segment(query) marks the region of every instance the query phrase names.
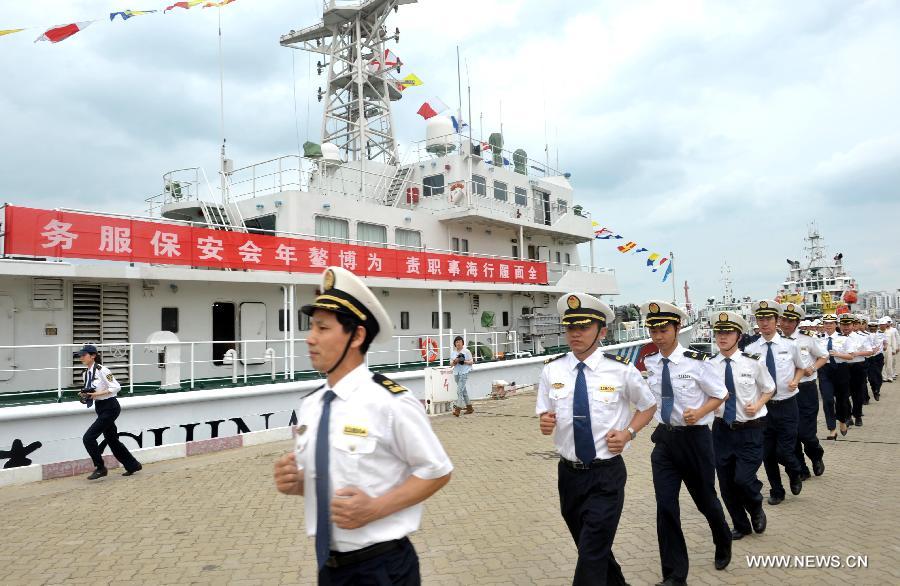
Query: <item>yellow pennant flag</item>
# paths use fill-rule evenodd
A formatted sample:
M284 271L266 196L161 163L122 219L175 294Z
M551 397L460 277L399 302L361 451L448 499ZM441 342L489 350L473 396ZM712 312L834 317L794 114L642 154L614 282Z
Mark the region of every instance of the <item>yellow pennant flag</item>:
M410 87L420 86L424 84L420 78L414 74L410 74L398 82L398 89L402 91Z
M20 28L18 29L14 29L0 30L0 36L12 34L25 30L24 28Z

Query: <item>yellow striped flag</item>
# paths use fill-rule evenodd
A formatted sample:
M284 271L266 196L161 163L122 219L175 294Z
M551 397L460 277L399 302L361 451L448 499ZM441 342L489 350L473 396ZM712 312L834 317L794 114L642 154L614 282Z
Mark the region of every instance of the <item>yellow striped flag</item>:
M24 28L20 28L18 29L12 29L0 30L0 36L12 34L25 30Z
M630 241L623 245L617 247L618 250L623 253L627 252L632 249L636 246L636 242Z
M401 80L399 80L397 86L400 91L402 91L410 87L420 86L424 84L420 78L414 74L411 73Z

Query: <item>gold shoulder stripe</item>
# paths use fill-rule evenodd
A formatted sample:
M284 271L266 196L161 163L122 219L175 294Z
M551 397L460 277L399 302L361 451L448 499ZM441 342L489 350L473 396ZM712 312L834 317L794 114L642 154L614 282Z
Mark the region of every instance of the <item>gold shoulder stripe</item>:
M566 356L566 353L562 353L554 357L549 358L544 361L544 364L548 364L565 356Z
M626 357L617 354L609 353L604 353L604 356L609 359L619 362L626 365L630 364L631 360Z
M408 389L379 373L373 373L373 381L382 386L393 394L400 394L408 391Z

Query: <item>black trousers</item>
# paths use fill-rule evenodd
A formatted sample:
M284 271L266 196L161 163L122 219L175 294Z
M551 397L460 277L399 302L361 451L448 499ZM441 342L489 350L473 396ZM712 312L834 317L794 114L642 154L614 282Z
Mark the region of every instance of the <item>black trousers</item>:
M833 391L835 419L839 422L845 422L849 420L851 415L851 406L850 397L851 393L850 372L850 365L846 363L829 364L819 371L820 379L820 387L823 393L823 402L827 403L825 398L826 388L826 381ZM828 426L832 430L836 428Z
M136 470L140 465L134 457L119 439L115 422L121 411L120 403L113 397L93 402L97 418L83 435L83 443L96 468L105 468L102 456L102 450L96 441L102 435L114 456L123 466L128 471Z
M882 375L885 359L884 353L867 358L866 360L868 381L874 396L878 397L883 383L883 375Z
M852 410L853 417L863 417L863 405L868 399L868 392L865 362L857 362L855 363L849 363L850 382Z
M795 453L803 471L808 473L808 468L804 459L804 453L813 462L823 459L824 451L817 436L816 429L819 406L819 391L815 380L799 383L797 398L798 410L798 435L795 449Z
M657 506L657 530L663 578L687 579L689 564L688 553L681 525L679 497L682 481L687 488L697 508L706 518L717 548L727 547L731 541L731 533L715 488L715 460L711 430L707 426L701 425L669 430L661 425L656 427L650 439L655 444L651 454L652 474Z
M319 572L318 581L319 586L419 586L421 581L418 556L412 544L407 537L399 541L397 548L356 564L333 568L326 566Z
M558 484L561 512L578 550L578 557L573 586L625 585L625 581L621 569L612 552L612 547L624 504L624 491L627 478L627 472L623 458L616 456L588 470L573 470L561 462L558 466Z
M747 535L752 532L752 527L748 514L753 513L762 508L763 502L761 491L763 485L756 475L763 461L763 439L764 427L732 429L726 425L722 419L716 418L713 427L713 442L715 454L716 468L722 498L731 517L733 528Z
M795 454L795 450L798 433L798 423L799 415L796 395L788 399L780 400L769 400L766 404L768 412L767 423L764 434L764 467L770 486L770 495L774 497L785 497L785 491L781 476L779 465L784 466L790 480L801 474L801 465Z

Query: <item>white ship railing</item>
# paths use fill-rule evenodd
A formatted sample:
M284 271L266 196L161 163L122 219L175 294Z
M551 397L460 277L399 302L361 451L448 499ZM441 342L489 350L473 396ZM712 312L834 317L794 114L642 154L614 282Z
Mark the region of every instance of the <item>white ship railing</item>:
M154 389L163 384L161 379L158 386L152 373L161 371L164 366L184 366L187 370L178 382L193 390L203 380L219 380L231 376L233 384L266 378L288 380L299 374L308 374L316 372L310 369L296 369L292 375L290 366L296 358L307 358L308 352L289 351L292 346L289 338L248 340L216 340L140 343L117 343L95 344L101 355L127 356L127 364L117 362L106 365L113 369L127 367L127 382L123 382L123 390L133 394L136 388L148 387ZM365 364L373 366L396 366L400 369L405 364L422 362L426 367L449 365L453 351L452 339L461 334L468 345L471 341L476 349L473 355L476 361L482 361L477 350L478 346L485 346L491 349L492 360L520 356L518 335L515 330L471 332L447 330L442 334L435 332L394 336L396 348L368 351ZM18 397L56 392L58 401L62 399L64 392L77 390L77 385L72 384L74 372L83 370L83 366L73 363L73 353L81 348L81 344L0 345L0 351L13 350L16 362L25 362L24 352L33 352L39 359L29 361L46 366L0 369L0 373L22 374L56 372L55 389L46 385L39 389L0 392L0 398ZM209 352L214 345L231 345L237 353L233 359L198 358L198 346ZM175 347L181 349L181 360L160 362L158 355L162 350ZM197 377L197 368L205 365L224 368L217 376ZM437 346L437 358L431 359L429 341L434 340ZM294 338L294 342L305 344L307 338ZM255 355L251 349L259 349L262 344L261 354ZM153 359L142 359L147 354Z

